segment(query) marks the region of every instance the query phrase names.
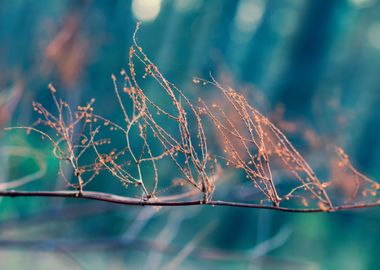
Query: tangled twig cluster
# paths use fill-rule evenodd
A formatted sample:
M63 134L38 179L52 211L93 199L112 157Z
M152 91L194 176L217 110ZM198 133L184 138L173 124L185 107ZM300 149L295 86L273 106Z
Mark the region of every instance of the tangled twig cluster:
M98 141L94 141L94 137L97 131L90 132L89 127L93 117L93 110L92 106L94 99L84 107L79 106L75 112L66 101L57 98L55 86L49 85L49 87L55 107L57 111L57 116L49 111L41 104L37 102L33 102L33 109L41 116L33 126L29 127L15 127L10 129L26 129L27 133L34 132L40 134L42 139L46 139L53 145L53 154L59 161L59 173L68 186L77 189L81 192L84 186L91 182L103 167L101 162L97 159L92 162L87 164L82 162L84 156L91 150L93 146L110 142L103 139ZM77 180L75 184L70 181L71 177L67 176L65 168L70 166ZM54 131L55 135L48 135L50 134L37 126L43 125Z
M295 148L279 128L274 125L271 121L250 104L244 96L233 89L224 87L211 76L211 81L195 79L195 83L201 83L210 84L220 90L225 100L222 105L215 103L210 106L200 99L201 104L200 111L209 117L217 133L221 139L223 151L219 157L224 160L226 165L243 171L246 177L252 182L254 187L263 195L263 201L271 202L275 206L279 206L281 202L293 199L300 201L303 206L307 207L311 204L327 210L335 207L333 201L337 201L337 189L347 192L343 195L353 201L360 197L364 198L369 196L376 197L380 185L355 169L343 149L339 147L334 147L335 153L335 160L340 160L334 169L340 173L346 172L344 179L339 180L344 183L339 186L338 180L342 177L333 176L329 181L322 182L305 159ZM279 167L290 177L291 181L284 190L277 190L281 180L273 178L273 167ZM344 190L344 185L354 186L354 188ZM358 194L359 190L363 191Z
M134 35L134 45L130 48L129 57L129 69L120 71L123 81L122 91L119 90L117 76L112 76L115 94L123 115L124 124L118 124L101 116L94 115L92 120L99 119L106 125L110 125L113 129L122 133L125 140L125 147L120 150L105 154L101 154L95 144L94 148L100 161L112 174L126 184L131 184L141 185L145 199L155 198L159 181L157 162L162 159L169 158L180 172L183 179L194 188L202 193L205 201L209 201L213 192L215 179L209 173L214 168L208 164L210 159L203 124L198 110L184 94L180 89L166 79L138 45ZM167 99L171 106L161 105L151 99L138 83L135 64L136 60L141 64L145 72L143 77L151 76L158 84L160 92L160 99ZM153 183L150 191L146 186L148 181L143 176L142 165L150 162L150 166L145 166L153 169ZM117 161L120 155L129 155L129 159L125 165ZM140 140L140 149L131 145L131 140L136 141L137 136ZM133 162L137 170L137 176L132 175L129 168ZM195 122L190 124L191 119Z
M112 75L116 99L122 114L122 123L94 113L93 100L74 112L67 103L57 98L56 90L51 84L49 88L57 111L57 116L50 112L41 104L33 103L34 110L42 116L33 127L19 127L39 134L50 141L53 146L53 152L60 164L60 174L67 185L79 191L78 196L82 194L84 187L89 183L102 171L107 171L126 186L133 185L141 188L142 201L159 205L165 199L159 196L159 189L166 189L170 184L161 180L159 162L169 160L178 173L180 185L188 185L190 192L172 197L178 202L185 197L202 195L201 203L214 204L212 197L217 186L217 167L232 168L242 172L252 183L253 188L261 194L259 204L266 205L271 204L273 208L282 209L285 202L297 202L304 210L311 206L324 211L331 211L349 201L354 204L372 202L376 198L379 184L360 173L353 167L347 156L341 148L336 148L338 159L336 177L327 181L321 181L311 167L278 127L251 105L245 97L231 88L224 87L211 76L211 80L193 79L194 83L211 86L219 90L224 104L210 104L202 99L195 104L175 85L167 80L136 42L135 32L133 38L134 42L130 49L128 69L120 71L121 78ZM140 85L139 77L151 79L158 86L153 96ZM207 142L209 134L220 138L222 142L221 148L211 152ZM288 174L287 181L274 177L274 168L280 168ZM115 144L111 137L104 137L110 131L119 136L119 140ZM37 126L42 124L53 130L55 136ZM71 171L76 181L72 181L66 171ZM343 202L336 200L337 195L347 199ZM347 179L336 181L342 175Z

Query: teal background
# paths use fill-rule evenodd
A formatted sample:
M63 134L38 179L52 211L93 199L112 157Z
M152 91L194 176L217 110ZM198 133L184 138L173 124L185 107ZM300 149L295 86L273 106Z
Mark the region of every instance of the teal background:
M210 72L227 80L233 87L247 94L264 113L270 115L280 106L284 106L284 119L306 126L345 149L358 169L375 179L380 179L379 136L380 113L378 109L380 98L380 2L376 0L345 0L327 1L285 0L281 1L235 0L162 0L157 18L143 22L138 35L139 43L164 74L193 99L203 91L192 87L193 76L208 78ZM103 203L41 198L0 198L0 269L7 269L58 269L165 269L174 265L178 269L379 269L378 251L380 214L378 208L326 214L294 214L252 209L197 207L155 209L108 205ZM62 97L75 107L95 97L98 113L117 116L119 112L113 95L110 75L127 66L129 49L138 14L132 10L133 1L109 0L53 1L1 0L0 5L0 122L1 127L30 124L37 120L30 105L34 99L52 107L47 86L52 81ZM36 136L26 136L24 132L2 132L0 146L4 149L11 145L33 148L43 156L48 167L44 178L19 188L30 190L52 189L63 186L57 176L57 163L51 155L51 147ZM0 157L0 180L13 179L37 170L33 159L10 156L3 149ZM91 185L91 189L119 193L124 187L109 177L103 176ZM51 50L52 42L60 35L65 42L58 52ZM240 184L234 192L244 192L250 186ZM174 176L169 165L163 169L169 177ZM154 87L147 85L147 91L154 91ZM294 143L302 146L295 136Z

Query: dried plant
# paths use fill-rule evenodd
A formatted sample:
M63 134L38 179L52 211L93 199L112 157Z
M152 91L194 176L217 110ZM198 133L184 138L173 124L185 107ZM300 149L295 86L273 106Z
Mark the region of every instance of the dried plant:
M137 27L129 53L128 69L122 70L119 77L112 75L114 90L122 121L95 113L93 107L94 99L74 112L67 103L57 98L55 89L51 84L49 87L57 112L56 116L39 103L33 103L34 110L42 117L31 127L19 127L39 134L53 145L54 156L59 160L61 176L69 187L75 188L75 192L59 191L30 193L13 191L0 192L0 196L48 196L79 197L124 204L168 206L178 206L206 204L211 205L223 205L273 209L285 211L316 212L374 206L378 206L377 193L379 184L360 173L355 169L342 149L336 148L337 159L329 178L322 182L307 161L294 147L281 130L249 103L244 96L231 88L222 86L211 75L211 80L193 79L194 83L212 87L218 89L222 98L222 104L215 103L211 104L201 99L196 103L186 96L182 90L167 80L138 44L136 40ZM247 203L214 200L217 193L220 172L220 168L230 168L242 172L261 196L258 201ZM87 191L83 188L98 175L102 171L107 171L127 187L134 186L141 190L142 196L136 200L132 193L128 196L118 196L104 193ZM186 185L191 191L170 196L170 200L160 195L160 190L171 188L173 181L162 180L159 162L171 162L173 170L181 180L174 185ZM211 149L206 142L210 135L222 141L222 149ZM156 85L154 92L146 90L140 81L140 77L151 80ZM286 177L276 177L278 170L285 172ZM51 129L56 134L50 135L41 125ZM72 175L67 175L66 166L71 167ZM192 200L184 199L197 196L201 198Z
M313 205L317 206L322 210L334 209L335 192L329 190L343 188L337 184L336 177L324 182L319 179L311 167L280 130L266 117L249 104L245 97L231 88L222 87L213 77L211 81L195 79L196 83L210 84L220 90L227 102L222 105L214 103L210 106L201 99L201 112L209 117L220 137L224 140L222 153L218 156L228 165L243 171L245 175L260 192L263 196L261 203L267 201L278 207L282 201L288 201L292 199L297 199L306 207ZM362 198L364 202L366 197L371 196L376 197L379 184L357 171L351 163L348 157L341 148L335 147L336 156L340 159L337 168L346 172L346 177L342 180L348 185L354 185L354 191L350 192L350 201L358 199L358 191L362 190ZM277 190L281 180L273 178L273 167L281 167L291 178L285 189Z
M162 159L170 159L181 174L183 181L203 194L205 203L210 200L214 187L213 167L209 165L209 157L206 138L201 118L197 109L180 89L166 79L149 59L133 37L134 45L130 48L129 57L129 69L120 71L123 78L122 92L119 88L116 76L112 76L117 101L122 111L124 123L118 124L101 116L94 116L103 121L105 125L109 125L116 131L122 133L126 144L119 150L114 149L111 153L106 154L102 153L93 145L99 159L103 164L113 175L124 183L141 185L146 199L155 198L159 180L159 174L156 162ZM170 106L153 101L138 83L136 72L136 63L141 64L144 71L143 78L149 76L158 84L160 92L159 96L162 101L166 99ZM149 163L153 171L153 182L150 192L146 187L148 180L144 177L141 166ZM122 163L117 160L122 155L129 155L130 159L126 163ZM132 139L136 142L137 136L140 140L140 149L131 146ZM131 162L137 167L137 175L131 175ZM151 144L155 145L153 150ZM195 122L190 125L190 121Z
M98 129L91 132L89 128L92 118L93 110L92 106L94 99L84 107L78 106L76 111L73 111L69 104L62 100L57 98L56 94L57 90L50 83L49 88L57 114L52 113L41 104L37 102L33 102L33 109L41 116L33 126L27 127L26 126L9 128L7 129L25 129L28 134L32 131L40 135L42 139L46 139L53 145L53 154L59 161L59 174L68 186L76 189L82 192L84 186L91 182L103 167L102 163L96 159L91 164L83 164L82 159L92 148L93 145L99 145L110 142L105 139L94 141L94 136ZM75 184L70 180L72 177L65 174L65 169L68 165L76 179ZM52 135L42 127L46 127L55 133Z

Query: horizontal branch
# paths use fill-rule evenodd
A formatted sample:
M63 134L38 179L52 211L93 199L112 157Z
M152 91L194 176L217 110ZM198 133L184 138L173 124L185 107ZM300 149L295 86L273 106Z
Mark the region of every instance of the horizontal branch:
M80 193L77 191L23 191L8 190L4 191L0 191L0 197L53 197L68 198L86 200L92 200L124 205L139 206L156 206L169 207L207 205L212 206L223 206L247 208L265 209L286 212L310 213L325 212L334 212L342 210L360 209L380 206L380 202L370 203L362 203L336 206L332 208L325 210L317 208L290 208L273 206L269 205L255 204L235 202L223 201L218 200L205 202L202 200L178 201L177 202L169 201L150 200L150 201L116 195L100 192L84 191Z

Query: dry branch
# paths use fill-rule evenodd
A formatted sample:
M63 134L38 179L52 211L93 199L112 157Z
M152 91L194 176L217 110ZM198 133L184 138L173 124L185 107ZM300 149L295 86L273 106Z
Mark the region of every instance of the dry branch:
M108 193L84 191L81 194L76 191L17 191L12 190L8 191L0 191L0 197L10 197L14 198L19 197L49 197L91 200L99 201L123 205L138 206L154 206L167 207L200 206L204 205L209 206L223 206L249 208L264 209L279 211L283 212L306 213L329 212L334 212L342 210L347 210L368 208L380 206L380 202L372 203L362 203L347 205L336 206L328 210L319 208L288 208L270 205L254 204L212 200L213 201L204 202L203 200L181 201L171 202L173 201L149 201L115 195Z
M53 153L60 165L59 173L69 188L75 191L42 191L38 192L18 191L1 191L0 196L19 197L19 196L64 197L96 200L127 205L162 206L214 205L270 209L291 212L331 212L339 210L379 206L378 191L380 185L355 169L345 152L339 147L335 148L337 164L332 167L331 179L321 180L306 159L300 154L281 130L249 103L245 97L233 89L222 85L211 76L211 80L194 79L193 83L217 89L221 95L221 104L217 103L210 104L200 98L197 105L175 85L167 80L138 44L136 38L137 26L129 53L128 69L121 71L121 79L112 75L114 90L122 121L94 113L94 99L84 106L78 106L75 111L64 101L57 97L57 91L53 86L49 85L56 112L50 112L41 103L33 102L34 110L41 116L34 126L17 127L40 135L53 145ZM243 173L260 195L256 202L233 202L214 199L218 185L226 184L217 181L224 169L232 169ZM125 187L134 186L141 192L140 198L132 198L135 194L121 196L84 190L87 184L94 180L101 171L109 172L113 179L119 180ZM176 176L181 181L170 182L162 180L159 163L163 160L170 161ZM190 190L170 195L174 201L169 201L160 195L159 189L168 189L174 186L178 187L185 186ZM140 77L151 80L156 84L155 95L159 95L159 100L141 86ZM209 136L221 138L223 143L219 149L211 149L208 144ZM286 173L286 180L275 178L275 169ZM71 167L72 175L65 175L65 166ZM114 144L116 136L120 139Z

